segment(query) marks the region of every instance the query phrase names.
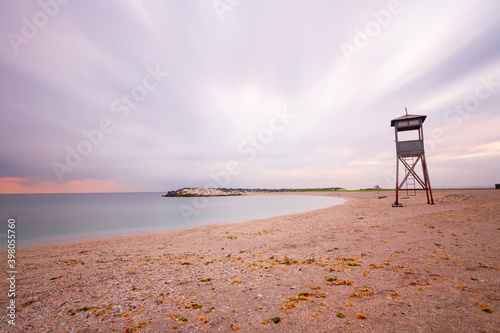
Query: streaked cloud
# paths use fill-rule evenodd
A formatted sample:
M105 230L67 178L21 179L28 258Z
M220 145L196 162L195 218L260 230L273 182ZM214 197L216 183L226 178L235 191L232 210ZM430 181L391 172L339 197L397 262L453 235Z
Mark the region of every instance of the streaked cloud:
M55 0L4 2L0 5L0 44L0 118L0 193L25 192L164 191L186 186L203 186L230 161L239 161L243 172L231 179L231 187L321 187L338 186L353 188L373 186L392 187L388 175L395 172L395 149L389 121L403 114L406 106L410 113L429 115L424 126L432 187L491 186L500 181L493 165L500 165L498 142L500 87L500 50L497 45L500 35L499 3L492 1L362 1L243 1L223 14L223 21L211 1L168 1L72 2L54 7ZM53 169L54 162L66 165L68 149L76 151L87 138L84 133L98 129L104 118L114 126L79 164L63 174L61 183ZM113 108L113 101L139 91L148 69L158 66L169 75L140 101L131 99L127 116ZM354 44L357 32L380 25L368 42L348 60L341 48L342 43ZM261 132L270 125L276 105L284 106L294 117L282 132ZM33 36L23 36L24 25L36 15L43 19L42 4L51 4L53 12ZM255 158L249 160L239 147L250 144L256 139ZM382 25L380 16L395 4L398 9ZM13 48L12 33L25 39ZM264 144L266 133L273 138Z

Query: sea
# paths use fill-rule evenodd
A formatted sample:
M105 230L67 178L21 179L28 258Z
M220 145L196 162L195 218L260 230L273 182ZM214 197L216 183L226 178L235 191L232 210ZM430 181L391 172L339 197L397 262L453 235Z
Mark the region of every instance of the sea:
M163 193L151 192L142 192L138 193L90 193L68 194L0 194L0 251L7 250L8 226L14 226L16 248L21 248L100 239L119 236L147 235L168 231L194 228L207 225L238 223L258 219L305 212L343 204L345 199L320 196L278 195L263 195L216 197L161 197Z

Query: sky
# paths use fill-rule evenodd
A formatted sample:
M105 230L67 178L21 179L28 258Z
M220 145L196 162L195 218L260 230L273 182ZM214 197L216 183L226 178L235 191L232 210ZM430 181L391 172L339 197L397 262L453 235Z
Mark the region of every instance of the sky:
M427 115L423 130L432 187L491 187L500 182L500 2L492 0L474 1L449 1L223 0L174 0L116 1L21 0L0 2L0 193L139 192L164 192L184 187L283 188L341 187L351 189L372 187L395 188L396 159L394 132L389 121L405 114Z

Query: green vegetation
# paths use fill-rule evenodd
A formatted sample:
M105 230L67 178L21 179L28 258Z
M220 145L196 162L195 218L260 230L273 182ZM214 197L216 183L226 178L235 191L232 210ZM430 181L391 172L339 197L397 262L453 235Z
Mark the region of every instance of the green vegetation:
M308 192L372 192L391 191L395 191L395 189L361 189L357 190L312 190L296 191L299 192L303 193Z
M306 190L300 191L302 190L296 191L301 193L310 192L384 192L388 191L395 192L395 189L367 189L349 190L343 189L345 190ZM459 191L466 190L490 190L488 189L494 190L494 188L433 188L432 191L444 191L461 190Z
M81 311L85 312L93 309L96 307L84 307L76 309L77 312L83 312Z
M348 264L347 262L347 266L361 266L361 264L355 262L353 263L349 262Z

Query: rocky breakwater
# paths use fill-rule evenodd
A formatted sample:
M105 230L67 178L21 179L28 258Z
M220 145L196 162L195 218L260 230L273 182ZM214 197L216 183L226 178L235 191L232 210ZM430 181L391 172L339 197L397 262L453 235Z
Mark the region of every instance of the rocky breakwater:
M237 196L245 194L241 191L232 190L228 189L201 188L185 188L174 191L170 191L166 194L161 197L198 197L219 196Z

